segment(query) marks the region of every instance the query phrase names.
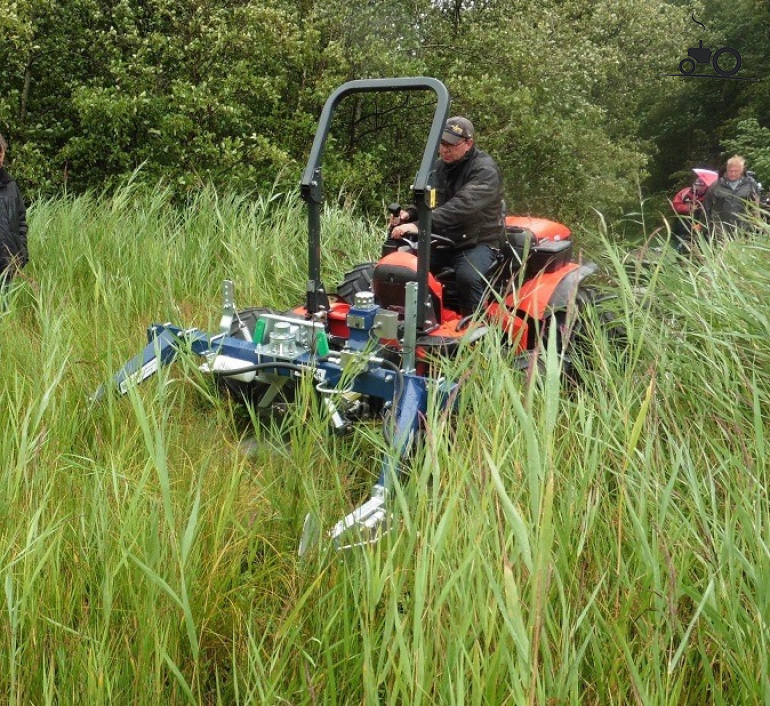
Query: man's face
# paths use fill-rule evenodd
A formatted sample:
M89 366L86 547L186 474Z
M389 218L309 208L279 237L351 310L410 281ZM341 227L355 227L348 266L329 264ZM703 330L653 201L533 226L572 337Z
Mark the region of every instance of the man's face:
M473 144L473 139L464 139L456 144L452 144L443 140L440 142L439 151L439 155L442 161L446 164L451 164L456 162L463 158L471 148Z
M726 172L726 176L729 181L736 181L742 176L743 172L743 167L739 164L732 164L727 167Z

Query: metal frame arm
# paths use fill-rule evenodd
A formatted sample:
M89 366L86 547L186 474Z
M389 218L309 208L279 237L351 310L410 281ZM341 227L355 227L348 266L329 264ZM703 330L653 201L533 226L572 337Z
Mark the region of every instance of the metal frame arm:
M431 177L443 127L449 113L450 99L448 91L441 81L428 77L405 78L375 79L350 81L339 87L326 101L319 122L307 164L301 182L301 195L308 205L308 248L309 270L306 308L309 315L319 312L324 295L321 279L320 217L323 192L321 164L334 112L341 101L349 95L360 93L417 91L434 91L437 102L429 134L424 149L419 169L413 185L414 202L417 207L420 221L418 269L418 327L422 332L432 325L427 284L430 258L431 202Z

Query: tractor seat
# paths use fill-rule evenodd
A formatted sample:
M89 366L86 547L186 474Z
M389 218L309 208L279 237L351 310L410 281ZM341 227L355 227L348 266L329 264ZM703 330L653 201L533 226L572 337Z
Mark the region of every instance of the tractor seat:
M443 285L449 282L454 282L456 278L456 271L454 267L448 266L443 268L434 275L436 280ZM483 275L485 279L490 280L495 273L499 265L500 259L499 251L496 259L489 268Z
M453 281L455 277L455 269L452 267L443 267L439 272L435 273L435 277L438 282L443 283L449 281Z
M506 226L505 240L503 245L504 251L507 251L506 256L511 255L515 269L519 268L528 254L537 244L537 238L533 231L528 229L515 226Z
M506 230L506 240L504 246L513 257L513 261L520 266L526 263L528 277L541 271L550 272L559 269L570 261L573 253L572 241L568 239L559 240L545 239L538 239L535 233L529 229L509 226Z

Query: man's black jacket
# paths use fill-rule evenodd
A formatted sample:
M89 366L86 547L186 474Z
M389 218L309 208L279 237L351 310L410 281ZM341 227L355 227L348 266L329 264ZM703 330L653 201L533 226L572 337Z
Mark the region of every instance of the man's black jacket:
M735 189L731 188L730 184L724 176L713 183L706 193L703 201L703 205L710 223L719 228L724 225L736 227L747 227L748 223L743 219L748 211L747 204L751 201L759 202L759 188L755 180L744 174L737 183Z
M436 186L438 194L438 205L432 212L432 230L436 233L449 238L461 249L479 244L486 244L494 248L499 248L503 227L502 184L498 166L488 154L473 146L461 160L452 164L446 164L439 159L436 165Z
M7 272L12 275L14 269L20 269L28 262L26 209L22 196L15 181L5 169L0 166L0 273Z

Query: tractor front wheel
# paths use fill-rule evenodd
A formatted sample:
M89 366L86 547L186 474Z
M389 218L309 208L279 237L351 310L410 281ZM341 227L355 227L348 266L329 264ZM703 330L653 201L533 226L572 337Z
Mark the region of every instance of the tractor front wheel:
M372 281L375 265L374 263L364 263L357 266L352 270L346 273L342 282L337 288L336 292L338 296L351 306L354 304L355 295L360 292L365 291L371 291L372 287Z

